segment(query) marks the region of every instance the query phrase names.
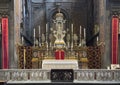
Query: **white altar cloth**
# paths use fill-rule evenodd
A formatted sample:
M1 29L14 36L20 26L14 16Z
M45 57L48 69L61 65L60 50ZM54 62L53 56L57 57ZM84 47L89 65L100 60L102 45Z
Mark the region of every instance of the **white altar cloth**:
M78 61L76 60L43 60L42 63L42 69L78 69Z

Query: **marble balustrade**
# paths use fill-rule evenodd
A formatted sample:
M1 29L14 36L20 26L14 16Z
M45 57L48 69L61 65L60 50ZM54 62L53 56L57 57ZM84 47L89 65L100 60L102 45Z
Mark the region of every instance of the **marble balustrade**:
M29 81L27 80L32 81L45 81L49 80L50 82L50 72L51 72L50 70L36 69L10 69L6 70L0 70L0 80L3 81ZM120 70L117 69L115 70L99 69L87 69L85 70L81 69L77 69L79 70L74 70L74 81L96 81L100 82L99 81L116 82L116 81L120 83Z

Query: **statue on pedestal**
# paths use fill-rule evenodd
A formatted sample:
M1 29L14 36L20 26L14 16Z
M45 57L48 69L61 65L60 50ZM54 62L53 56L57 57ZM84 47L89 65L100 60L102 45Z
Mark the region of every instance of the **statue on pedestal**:
M56 39L54 43L56 47L60 48L65 46L65 42L63 38L65 37L66 31L62 28L64 28L64 24L66 20L63 19L64 17L62 13L60 13L60 9L59 11L55 16L55 20L53 20L55 24L56 29L52 31L54 32L53 33Z

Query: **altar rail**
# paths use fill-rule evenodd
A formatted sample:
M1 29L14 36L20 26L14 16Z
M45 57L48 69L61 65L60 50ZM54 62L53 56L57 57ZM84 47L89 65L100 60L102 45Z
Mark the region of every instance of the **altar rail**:
M50 70L36 69L11 69L7 70L0 70L0 81L7 81L5 82L14 81L12 82L17 81L51 81L50 78ZM98 82L103 81L110 82L108 81L113 82L119 82L120 84L120 70L113 70L101 69L97 70L99 69L94 69L90 70L92 69L85 70L79 69L81 70L74 70L74 83L75 81L79 82L84 81L89 81L94 82L94 81Z

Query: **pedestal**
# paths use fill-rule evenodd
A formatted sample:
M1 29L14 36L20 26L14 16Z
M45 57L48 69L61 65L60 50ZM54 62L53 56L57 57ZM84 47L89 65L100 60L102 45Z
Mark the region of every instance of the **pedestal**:
M80 61L82 65L82 69L88 69L88 59L85 57L84 57L80 59Z
M38 69L39 67L39 59L37 58L33 58L32 61L32 69Z

